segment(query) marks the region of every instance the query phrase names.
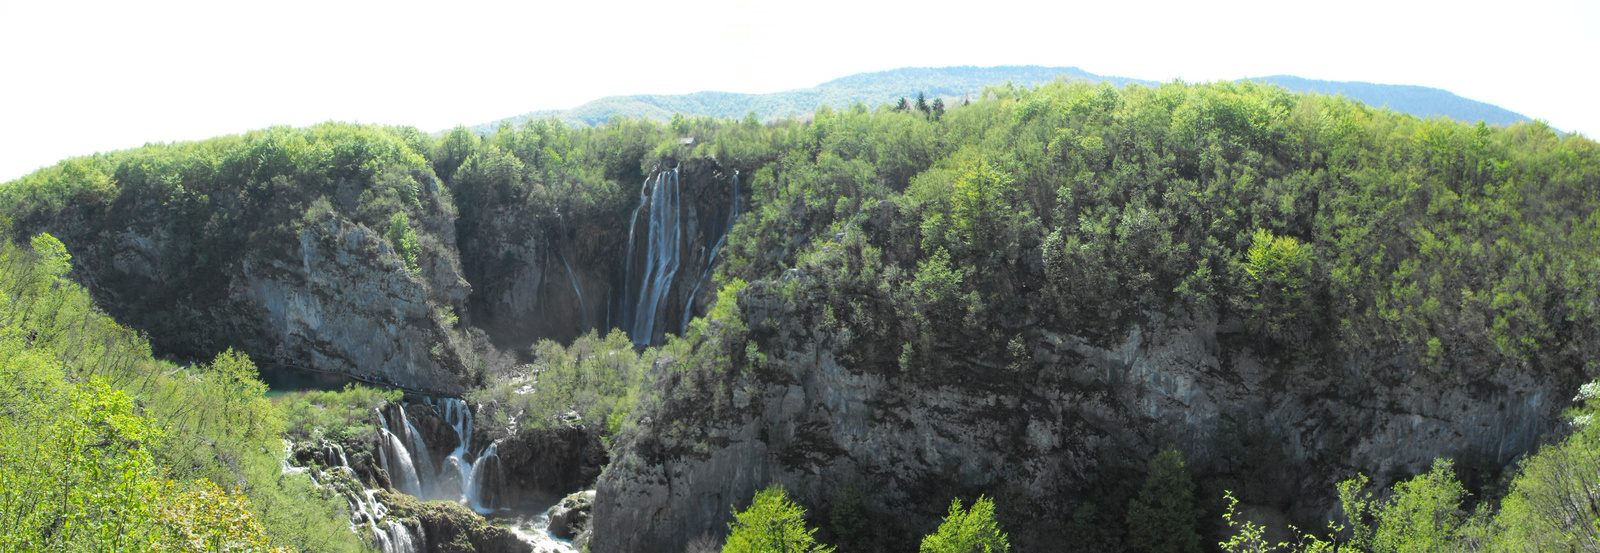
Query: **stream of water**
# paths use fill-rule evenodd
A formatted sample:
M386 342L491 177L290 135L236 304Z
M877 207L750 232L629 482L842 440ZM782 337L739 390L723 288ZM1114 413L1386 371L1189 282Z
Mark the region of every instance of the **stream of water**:
M535 552L576 553L569 542L556 538L549 533L549 517L542 511L524 517L500 504L498 490L506 484L498 453L498 442L491 443L475 456L471 451L473 415L465 401L456 398L428 399L425 403L455 430L455 449L440 463L434 463L424 436L407 416L404 405L392 405L376 413L380 421L378 449L374 453L378 463L389 475L396 490L424 500L455 500L481 514L496 514L519 539L533 546ZM297 467L284 460L282 470L285 474L306 474L318 488L334 484L331 473L349 477L339 481L353 483L361 489L349 489L344 482L336 485L350 507L352 532L368 531L373 545L384 553L420 553L426 549L427 537L419 524L388 518L389 508L376 497L378 490L368 488L356 476L342 448L336 443L324 441L320 444L323 467Z

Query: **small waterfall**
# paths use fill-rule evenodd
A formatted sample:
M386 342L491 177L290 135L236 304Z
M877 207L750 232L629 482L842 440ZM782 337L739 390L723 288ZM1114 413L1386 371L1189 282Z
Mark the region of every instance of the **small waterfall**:
M413 423L407 418L403 407L398 408L400 419L404 424L402 428L409 438L408 442L411 447L411 454L415 463L419 482L419 490L423 496L430 491L427 487L428 479L436 474L431 460L431 456L426 446L424 439Z
M379 460L382 467L390 476L392 482L401 492L420 497L422 493L421 479L406 444L390 430L388 420L380 411L378 415L383 424L380 428Z
M500 463L497 451L498 443L493 443L489 447L473 466L467 488L466 498L469 506L481 514L487 514L495 510L490 506L499 503L500 488L504 483L503 469Z
M316 488L333 490L345 497L350 510L350 530L359 536L363 525L370 533L372 545L383 553L420 553L426 550L426 536L421 526L386 518L390 511L376 496L379 490L367 488L357 477L356 472L349 465L342 446L322 440L320 451L323 462L321 466L303 467L290 467L287 455L284 460L285 474L306 474ZM406 463L404 445L385 427L381 427L380 432L388 435L378 454L380 464L401 467ZM292 451L292 444L285 440L285 452ZM396 459L386 459L392 455Z
M579 302L579 319L580 331L584 329L585 325L583 321L587 315L587 311L584 299L578 282L572 269L565 256L562 252L562 248L558 245L555 249L567 273L570 282Z
M468 491L473 478L474 466L468 458L470 454L470 441L472 433L472 415L465 401L454 398L446 398L441 400L443 407L442 412L444 420L455 429L458 439L457 447L448 457L448 462L455 470L449 472L449 486L452 496L476 509L477 506L471 503Z
M739 176L736 170L732 180L732 194L731 207L720 238L712 248L705 268L690 294L684 306L680 334L686 332L693 313L694 301L700 287L709 276L714 267L721 248L725 243L733 225L739 214Z
M390 417L379 416L385 428L380 429L385 441L391 445L383 448L384 455L381 461L399 490L424 500L450 499L463 503L482 513L492 512L498 503L492 497L490 501L481 501L471 487L475 483L476 466L496 450L492 444L489 451L477 456L472 455L470 445L473 428L472 414L465 401L457 398L444 398L436 400L429 398L428 402L454 430L458 441L454 449L437 469L433 465L424 436L407 417L403 406L395 406L396 416Z
M414 536L410 527L398 521L388 520L386 524L385 532L375 532L375 536L385 536L378 539L381 550L385 553L421 553L426 542L420 527L416 529L416 536Z
M642 199L641 209L648 207L649 223L645 272L642 276L639 297L635 305L630 333L635 344L647 345L652 342L659 310L670 291L673 279L680 265L679 250L682 235L678 169L658 174L648 196ZM633 233L630 232L629 271L631 275L632 242Z

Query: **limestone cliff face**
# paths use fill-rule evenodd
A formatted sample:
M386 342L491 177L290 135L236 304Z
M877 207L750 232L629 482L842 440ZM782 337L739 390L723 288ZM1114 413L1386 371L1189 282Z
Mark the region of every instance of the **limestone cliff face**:
M256 325L267 330L263 340L274 345L269 357L313 369L351 374L439 394L458 394L465 391L464 371L442 311L451 307L428 301L431 294L444 298L464 298L466 289L446 259L432 259L424 273L436 278L432 284L409 272L387 242L376 232L327 212L301 232L292 257L248 256L231 280L230 299L237 305L252 308L258 318L224 322Z
M1220 345L1232 331L1207 318L1152 323L1109 348L1095 348L1072 336L1050 334L1030 347L1038 368L997 379L931 383L914 375L866 373L841 364L834 351L843 338L802 326L813 305L783 296L778 283L759 281L740 294L739 304L761 349L771 356L764 367L734 378L729 408L719 414L682 407L715 400L669 385L661 408L646 414L637 433L627 436L597 486L593 552L675 552L700 535L724 535L731 513L763 486L780 482L821 520L852 489L865 494L867 511L896 513L874 530L913 541L934 528L952 498L988 493L1001 501L1001 514L1022 513L1008 529L1018 550L1045 550L1082 500L1092 500L1091 485L1098 480L1135 478L1146 460L1169 445L1183 451L1198 479L1202 505L1228 488L1314 526L1334 513L1333 483L1361 470L1382 484L1423 471L1436 456L1455 457L1461 465L1501 466L1530 448L1564 406L1574 384L1539 378L1521 366L1488 367L1471 374L1446 374L1361 361L1334 368L1276 368L1247 349ZM671 428L701 428L689 436ZM975 373L1009 369L974 368Z
M165 354L200 357L231 346L249 353L266 371L279 364L342 373L437 394L459 394L465 390L466 371L459 340L447 319L464 308L470 288L460 275L454 249L427 243L416 274L408 271L383 235L331 210L309 217L298 232L228 253L236 258L201 275L179 261L191 256L196 245L174 238L167 222L155 216L136 217L124 226L105 226L104 222L65 218L26 232L53 232L74 252L75 275L112 315L150 334ZM453 242L452 229L425 218L417 224Z

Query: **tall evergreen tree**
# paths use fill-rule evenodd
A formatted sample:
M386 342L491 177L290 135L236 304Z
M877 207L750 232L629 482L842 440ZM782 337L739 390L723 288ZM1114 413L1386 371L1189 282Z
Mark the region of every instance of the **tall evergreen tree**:
M1159 453L1149 464L1148 475L1138 497L1130 502L1126 521L1128 525L1128 544L1133 551L1144 553L1199 553L1199 537L1195 527L1199 511L1194 504L1194 485L1181 453L1172 448Z

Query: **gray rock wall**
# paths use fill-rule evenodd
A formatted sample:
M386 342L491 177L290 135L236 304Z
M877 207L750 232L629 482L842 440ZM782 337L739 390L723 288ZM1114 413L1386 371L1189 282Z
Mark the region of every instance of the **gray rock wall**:
M1032 353L1038 368L1005 383L931 384L911 376L864 373L840 364L832 349L839 338L799 326L810 306L782 298L775 283L761 282L741 293L740 308L770 356L771 375L743 374L734 386L731 414L719 418L666 420L674 402L707 401L703 398L668 396L623 443L597 485L593 552L676 552L701 534L724 535L734 507L743 508L757 489L781 483L820 521L848 487L865 492L870 507L897 514L896 528L874 528L914 537L933 530L952 498L988 493L1016 512L1023 509L1033 524L1008 526L1018 550L1050 549L1051 527L1063 527L1073 505L1089 497L1091 483L1113 466L1137 467L1169 445L1184 451L1206 494L1225 488L1250 492L1312 528L1336 514L1333 483L1363 471L1381 485L1425 470L1437 456L1503 465L1533 446L1567 402L1572 384L1540 378L1522 366L1489 367L1474 374L1450 374L1356 362L1337 367L1276 367L1251 352L1220 347L1217 322L1205 317L1136 329L1113 348L1095 348L1074 337L1047 333ZM704 427L703 433L688 439L673 428Z
M408 271L382 235L329 212L300 233L294 259L247 257L232 281L232 297L257 311L272 343L277 343L271 356L291 364L319 370L344 373L439 394L460 394L466 390L461 364L434 303L429 302L430 284ZM445 274L436 287L444 288L443 297L463 297L465 288L451 272L434 265L433 272Z

